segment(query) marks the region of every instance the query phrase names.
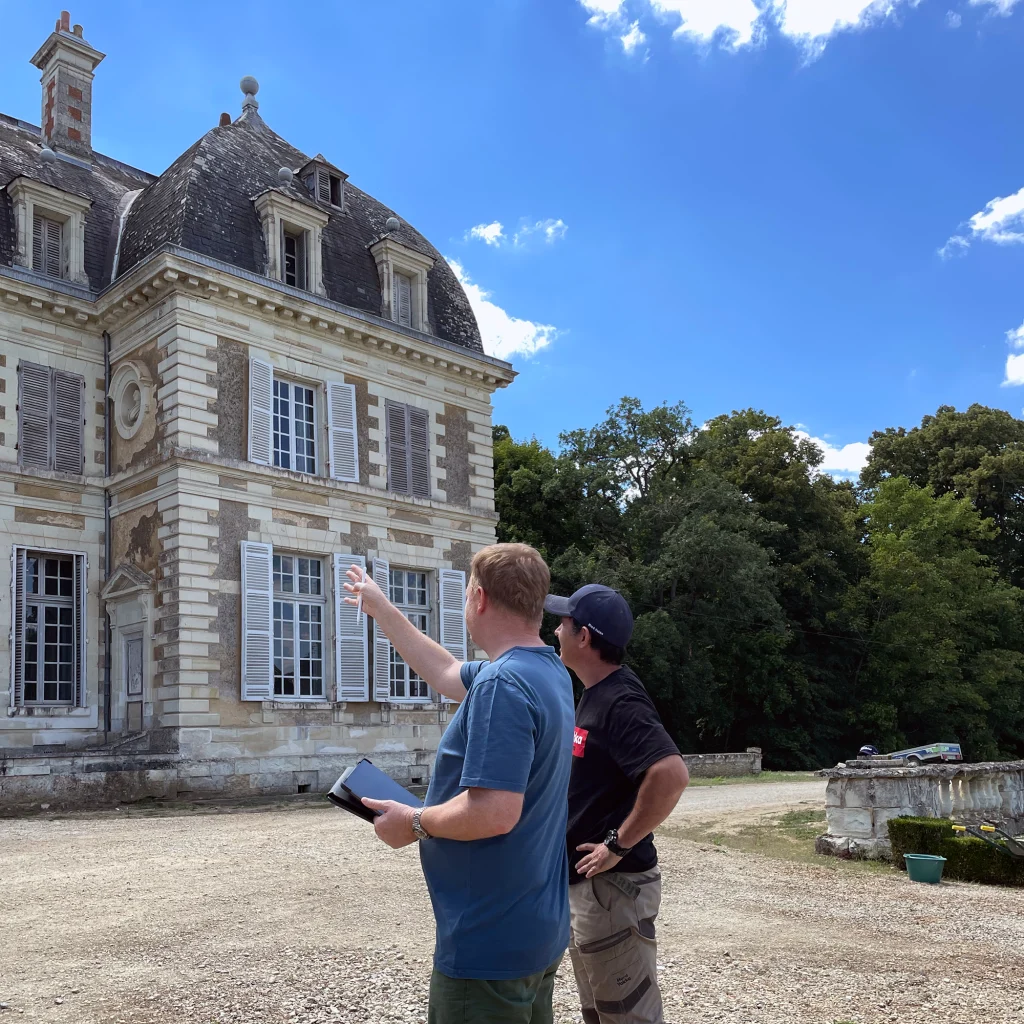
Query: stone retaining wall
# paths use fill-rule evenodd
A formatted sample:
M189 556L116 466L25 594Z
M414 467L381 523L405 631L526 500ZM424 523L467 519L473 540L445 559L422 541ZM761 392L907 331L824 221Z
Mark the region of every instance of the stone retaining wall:
M687 765L691 778L735 777L760 774L762 753L760 748L748 748L747 752L737 753L686 754L682 757Z
M844 857L889 859L891 855L887 827L890 818L905 816L950 818L959 823L973 824L985 821L1002 822L1014 833L1024 832L1024 761L970 764L939 764L913 768L844 768L827 769L817 773L829 780L826 792L826 813L828 833L817 840L817 852Z

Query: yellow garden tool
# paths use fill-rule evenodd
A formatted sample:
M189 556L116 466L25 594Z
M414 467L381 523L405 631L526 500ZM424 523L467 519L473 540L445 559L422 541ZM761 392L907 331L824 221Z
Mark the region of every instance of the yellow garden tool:
M955 833L968 834L985 842L1007 856L1015 860L1024 860L1024 842L1010 835L999 826L987 823L969 826L954 824L952 828Z

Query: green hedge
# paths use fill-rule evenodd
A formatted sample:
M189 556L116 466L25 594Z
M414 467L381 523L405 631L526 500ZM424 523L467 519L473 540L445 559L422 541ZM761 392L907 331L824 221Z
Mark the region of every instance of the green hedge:
M946 857L944 877L965 881L1012 886L1024 886L1024 862L1000 853L987 843L974 837L957 837L952 828L952 822L947 819L902 817L891 819L887 824L894 862L901 870L905 870L904 853L920 853Z

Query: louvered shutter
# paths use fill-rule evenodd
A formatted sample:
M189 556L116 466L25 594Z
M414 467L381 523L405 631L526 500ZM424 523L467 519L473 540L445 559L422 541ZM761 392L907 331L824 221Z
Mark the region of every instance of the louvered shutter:
M317 198L322 202L330 204L331 200L330 175L328 171L324 168L317 168Z
M267 700L273 697L273 624L272 620L273 604L272 544L241 542L242 592L242 675L241 700Z
M12 646L11 695L12 706L17 707L23 704L24 652L26 593L26 548L14 547L12 554Z
M338 382L327 383L330 476L335 479L354 482L359 480L358 463L355 385Z
M255 359L250 359L249 398L249 428L248 449L249 461L257 464L270 466L272 459L273 391L273 367L268 363Z
M33 235L32 258L32 269L39 272L45 272L45 262L44 255L45 251L44 222L43 218L39 214L34 214L33 219Z
M357 607L346 603L347 592L344 588L349 568L354 564L365 569L366 560L363 556L343 553L334 555L335 638L337 701L365 701L369 700L368 675L368 648L366 619L357 613Z
M84 378L78 375L55 370L53 386L53 468L62 472L82 474L84 461Z
M388 486L390 490L399 493L409 493L410 485L409 476L408 451L407 406L386 399L387 436L386 441L387 456Z
M52 374L50 368L36 364L22 362L19 367L19 461L22 466L46 469L51 467L51 417L52 403L51 396Z
M391 644L375 620L374 625L374 685L373 690L374 700L387 703L390 699L390 658ZM374 558L372 562L372 574L374 580L386 596L390 597L390 564L386 559Z
M418 497L428 498L430 494L429 439L428 412L425 410L409 406L409 455L411 487L411 493Z
M440 644L461 662L467 661L467 635L465 619L466 576L462 570L442 569L439 574L438 588L439 600ZM434 696L442 703L451 703L449 698L439 695Z
M74 620L75 662L73 666L74 700L74 707L86 707L86 650L87 598L86 557L77 555L74 559L73 591L74 595Z
M63 230L65 226L51 223L51 231L56 235L56 251L59 255L59 266L57 272L52 275L65 279L70 276L70 232Z
M397 312L396 321L402 325L411 326L412 282L406 275L396 274L395 278L397 286Z

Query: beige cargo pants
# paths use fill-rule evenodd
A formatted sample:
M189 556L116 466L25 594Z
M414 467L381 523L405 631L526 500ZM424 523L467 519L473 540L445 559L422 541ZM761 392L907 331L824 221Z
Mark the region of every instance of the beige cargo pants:
M661 900L661 874L657 867L648 872L636 874L601 874L569 887L571 934L569 950L577 984L585 1024L663 1024L662 1001L657 981L655 922Z

